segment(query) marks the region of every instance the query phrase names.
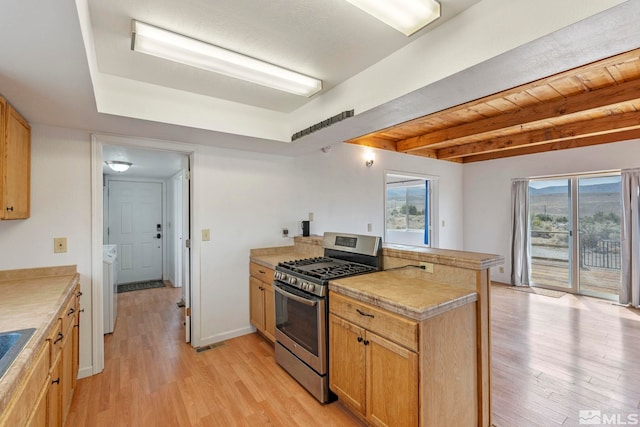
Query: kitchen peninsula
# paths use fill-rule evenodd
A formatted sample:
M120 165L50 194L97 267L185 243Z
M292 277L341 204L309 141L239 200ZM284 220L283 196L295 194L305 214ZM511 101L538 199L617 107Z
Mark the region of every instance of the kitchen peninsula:
M490 268L504 263L501 256L460 251L382 244L382 272L334 280L329 285L330 387L347 407L370 423L385 424L385 419L408 425L432 426L441 425L470 425L487 426L491 425L490 368ZM277 263L296 259L323 256L321 236L295 237L293 246L256 249L250 251L252 271L258 268L271 276ZM376 366L388 366L393 366L399 384L384 383L389 379L375 374ZM386 404L385 395L392 396L399 402L410 396L403 411L393 410L397 405ZM263 310L263 319L273 314ZM408 411L411 415L407 420L403 417Z

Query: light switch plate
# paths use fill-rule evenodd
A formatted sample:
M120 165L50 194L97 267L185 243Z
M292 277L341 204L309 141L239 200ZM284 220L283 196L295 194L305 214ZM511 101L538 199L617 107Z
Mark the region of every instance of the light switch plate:
M67 241L66 237L57 237L55 238L54 239L54 253L66 253L67 251Z
M202 229L202 241L210 241L210 229Z

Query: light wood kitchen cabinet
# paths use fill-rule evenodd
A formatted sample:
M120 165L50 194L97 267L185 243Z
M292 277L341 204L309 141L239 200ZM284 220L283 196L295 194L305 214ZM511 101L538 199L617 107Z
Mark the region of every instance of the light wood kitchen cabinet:
M250 279L249 283L250 297L250 323L266 338L271 342L275 342L275 308L274 293L272 285L274 278L274 270L255 263L250 263Z
M48 395L49 427L58 426L64 426L75 387L78 371L77 362L79 354L79 346L77 335L79 328L78 318L79 286L77 286L71 296L66 302L55 327L49 337L52 345L52 362Z
M420 321L411 319L331 291L329 298L329 357L330 365L329 374L330 388L346 406L372 426L409 426L436 427L448 425L473 426L478 425L477 376L476 363L476 312L474 303L466 303Z
M41 397L43 389L47 387L47 383L49 368L49 350L48 343L45 342L40 346L32 363L24 378L18 386L13 398L4 412L0 413L0 427L11 427L23 425L31 420L36 416L41 420L43 414L33 414L42 409L38 403L38 398ZM31 424L33 425L44 426L44 424Z
M31 140L31 127L4 98L0 97L0 220L30 218L30 172Z
M329 331L330 341L330 389L339 396L341 401L373 425L380 426L418 426L418 358L416 352L395 343L363 327L366 323L371 329L382 330L388 329L390 321L405 321L393 315L356 302L344 297L332 295ZM356 320L360 326L337 316L352 317L352 313L362 317L362 321ZM415 326L415 322L407 322L408 327Z

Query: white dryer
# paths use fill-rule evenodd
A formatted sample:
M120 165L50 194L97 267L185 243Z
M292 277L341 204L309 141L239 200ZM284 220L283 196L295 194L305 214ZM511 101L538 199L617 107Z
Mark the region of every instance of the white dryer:
M117 314L117 274L118 270L117 259L117 245L103 245L103 301L104 305L103 314L103 326L104 334L113 333Z

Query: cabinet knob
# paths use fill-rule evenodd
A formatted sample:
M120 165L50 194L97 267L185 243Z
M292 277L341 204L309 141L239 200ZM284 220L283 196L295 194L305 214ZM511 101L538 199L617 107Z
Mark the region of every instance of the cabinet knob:
M75 309L72 307L71 307L68 312L67 315L68 316L70 316L75 313Z
M364 342L363 342L365 346L368 345L369 345L370 341L368 340L364 340Z
M58 377L57 379L52 381L52 384L59 384L60 382L60 378Z
M359 337L358 335L357 340L359 343L363 341L363 339L360 335Z
M11 207L7 207L6 210L9 211L13 211L14 209L12 205Z
M59 332L56 339L55 339L53 343L55 344L62 340L64 337L64 335L63 334Z

